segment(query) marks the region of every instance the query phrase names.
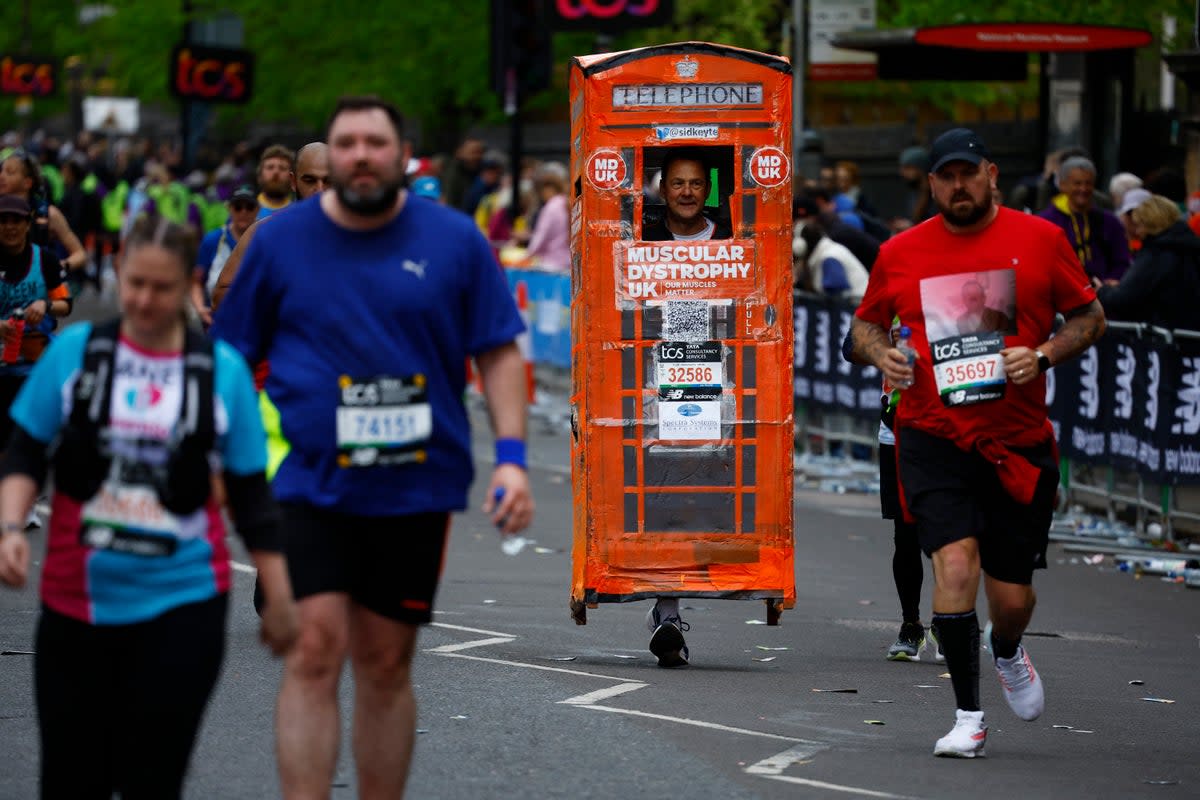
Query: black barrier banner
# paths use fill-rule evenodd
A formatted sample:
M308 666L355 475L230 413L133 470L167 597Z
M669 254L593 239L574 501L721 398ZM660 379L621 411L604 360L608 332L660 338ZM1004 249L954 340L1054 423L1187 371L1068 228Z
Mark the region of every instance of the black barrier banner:
M1057 366L1047 374L1047 409L1063 456L1075 461L1136 472L1149 481L1162 484L1200 484L1200 335L1163 336L1140 326L1120 327L1115 323L1097 344L1077 358ZM866 419L878 419L881 376L877 369L857 367L842 359L841 344L849 330L854 307L842 301L799 293L794 302L795 359L794 364L796 401Z
M1108 464L1107 444L1102 413L1101 366L1100 350L1094 346L1074 360L1054 368L1055 382L1055 402L1051 408L1058 423L1060 450L1074 460L1090 463Z
M1161 336L1138 330L1117 329L1114 325L1100 342L1078 358L1053 368L1047 379L1047 402L1062 454L1072 460L1136 472L1155 484L1200 484L1200 449L1197 445L1200 432L1200 340L1178 337L1172 342Z
M1158 410L1163 429L1163 451L1164 471L1173 484L1200 483L1200 339L1179 337L1167 355L1167 365L1163 372L1169 379L1163 382L1167 390L1160 392Z
M824 409L836 410L866 419L878 419L880 408L881 374L873 367L861 367L848 362L842 357L841 346L850 329L854 306L836 300L800 294L794 302L794 323L795 343L794 374L796 399Z
M1162 480L1161 430L1157 411L1158 393L1162 375L1162 353L1148 340L1144 339L1136 332L1120 330L1109 333L1097 346L1100 362L1104 367L1100 379L1102 404L1110 465L1118 469L1141 472L1144 477Z

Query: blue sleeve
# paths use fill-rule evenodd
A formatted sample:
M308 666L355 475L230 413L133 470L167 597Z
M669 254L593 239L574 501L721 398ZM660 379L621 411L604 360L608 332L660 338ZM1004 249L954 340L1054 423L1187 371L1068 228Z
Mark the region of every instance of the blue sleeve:
M490 246L473 225L471 235L464 238L472 276L466 294L467 322L467 352L472 355L483 353L513 341L526 329L508 285L506 274L492 253Z
M217 393L225 407L228 419L228 428L218 443L225 470L238 475L251 475L264 472L266 467L266 438L258 407L258 401L250 371L240 354L225 342L217 341L214 350L216 366L215 380Z
M211 332L213 338L229 342L249 363L257 363L265 358L269 347L268 332L274 330L276 322L278 297L270 275L269 245L264 242L266 230L258 230L244 253L235 278L217 312Z
M74 374L82 367L84 350L93 326L86 322L72 325L55 339L36 363L9 410L12 420L35 439L49 445L63 424L63 392Z
M831 294L848 290L850 286L843 263L832 257L822 260L822 291Z
M204 236L199 246L197 256L197 266L203 268L205 274L210 267L215 256L221 234L222 234L222 228L209 232Z

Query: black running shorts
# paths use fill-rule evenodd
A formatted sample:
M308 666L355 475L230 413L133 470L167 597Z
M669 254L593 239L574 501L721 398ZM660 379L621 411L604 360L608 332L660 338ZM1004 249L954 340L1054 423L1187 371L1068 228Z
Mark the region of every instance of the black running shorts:
M382 517L367 517L329 511L302 504L282 503L284 526L284 545L293 591L297 600L325 592L346 593L356 603L387 618L415 626L431 622L434 599L440 578L449 526L449 514L444 512Z
M898 436L900 480L908 506L916 521L921 548L928 556L949 543L967 538L977 538L983 572L995 579L1016 584L1031 584L1033 570L1046 567L1046 552L1059 476L1051 442L1031 448L1013 449L1041 470L1033 501L1027 506L1019 503L1003 489L994 466L976 451L965 452L948 440L906 427Z

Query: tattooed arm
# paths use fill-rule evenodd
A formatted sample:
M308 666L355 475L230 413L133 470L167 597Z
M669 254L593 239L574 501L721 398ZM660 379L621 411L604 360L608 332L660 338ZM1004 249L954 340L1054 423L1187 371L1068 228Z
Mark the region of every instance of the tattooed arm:
M888 333L883 327L863 320L856 316L852 318L850 335L853 341L853 347L850 360L855 363L872 365L878 368L893 386L901 386L912 383L913 377L913 370L902 353L892 346Z
M1009 347L1002 350L1005 372L1009 381L1017 385L1022 385L1037 379L1040 373L1038 366L1038 352L1044 354L1053 366L1078 356L1096 342L1104 332L1106 325L1103 309L1098 301L1094 301L1065 313L1066 321L1054 338L1034 349L1023 346Z
M1106 321L1103 309L1098 300L1094 300L1088 304L1064 313L1066 321L1054 337L1038 349L1048 357L1053 366L1080 355L1101 338L1106 328Z

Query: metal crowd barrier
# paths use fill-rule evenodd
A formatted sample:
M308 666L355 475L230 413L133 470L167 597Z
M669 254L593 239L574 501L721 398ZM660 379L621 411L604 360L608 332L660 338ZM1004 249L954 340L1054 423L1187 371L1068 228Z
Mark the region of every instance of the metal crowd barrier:
M1150 523L1160 519L1162 538L1173 539L1179 522L1200 532L1200 331L1159 329L1145 324L1110 322L1108 334L1079 358L1056 367L1047 377L1047 402L1060 446L1064 505L1087 499L1114 520L1125 506L1134 513L1137 532L1145 536ZM813 450L815 443L867 446L875 451L879 415L880 376L877 370L850 365L841 358L841 342L849 330L854 304L798 291L794 296L796 439L799 450Z
M1174 541L1178 522L1192 523L1187 528L1200 532L1200 491L1186 485L1195 482L1195 477L1162 475L1157 481L1134 469L1123 469L1116 465L1093 459L1073 458L1065 447L1061 462L1063 492L1061 500L1064 507L1085 498L1093 499L1110 521L1115 521L1122 506L1131 508L1135 515L1133 523L1138 536ZM1106 337L1109 343L1127 338L1151 344L1150 354L1160 347L1176 348L1181 342L1188 353L1200 353L1200 332L1181 329L1170 330L1141 323L1109 321ZM1184 356L1190 363L1196 380L1188 383L1176 382L1172 384L1175 397L1162 397L1172 393L1169 388L1154 398L1145 398L1148 404L1161 409L1165 400L1180 404L1182 392L1196 391L1195 402L1200 403L1200 362L1195 355ZM1145 366L1150 372L1163 369L1160 362L1135 357L1134 369ZM1196 510L1181 508L1180 495L1197 498ZM1195 435L1183 423L1179 424L1183 436ZM1150 526L1157 521L1162 530L1151 535Z

